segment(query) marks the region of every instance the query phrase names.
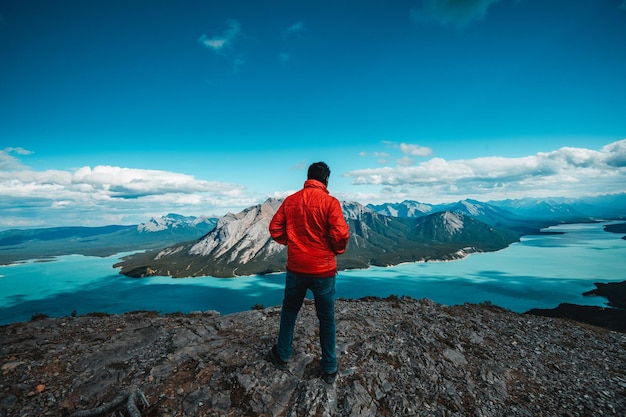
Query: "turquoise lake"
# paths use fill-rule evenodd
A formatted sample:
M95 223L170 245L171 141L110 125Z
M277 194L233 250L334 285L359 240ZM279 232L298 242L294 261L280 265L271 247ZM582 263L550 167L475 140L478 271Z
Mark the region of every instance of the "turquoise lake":
M474 254L462 260L446 262L408 263L390 267L374 267L364 270L341 271L337 280L337 297L356 298L371 296L407 295L416 298L428 298L445 305L489 302L516 312L523 312L533 308L552 308L563 302L602 306L607 304L603 297L585 297L581 293L594 289L594 282L614 282L626 280L626 240L621 239L623 235L603 231L604 223L561 225L549 228L551 232L564 233L528 236L507 248L497 252ZM74 310L79 316L91 312L121 313L136 310L154 310L164 313L216 310L223 314L246 310L257 304L266 307L281 304L284 274L277 274L224 279L211 277L176 279L165 277L134 279L121 275L112 267L123 254L105 258L78 255L62 256L43 263L35 260L0 267L0 325L29 320L35 314L42 313L52 317L69 316Z

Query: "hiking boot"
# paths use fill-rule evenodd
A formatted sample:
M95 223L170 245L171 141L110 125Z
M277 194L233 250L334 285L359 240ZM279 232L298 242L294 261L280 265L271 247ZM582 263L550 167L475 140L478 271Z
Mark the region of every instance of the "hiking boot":
M324 382L330 385L331 385L335 382L337 374L337 371L334 372L329 374L330 373L327 373L322 370L320 370L321 374L321 377Z
M285 371L288 369L288 363L282 360L278 354L276 345L272 345L274 346L270 349L269 355L274 365L279 369Z

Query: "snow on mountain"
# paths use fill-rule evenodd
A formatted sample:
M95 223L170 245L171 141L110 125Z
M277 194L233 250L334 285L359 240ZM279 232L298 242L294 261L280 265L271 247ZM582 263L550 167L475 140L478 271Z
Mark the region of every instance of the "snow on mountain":
M617 194L574 198L527 198L512 200L490 201L489 204L502 208L529 219L548 221L553 224L592 221L611 219L626 219L626 192Z
M148 221L137 225L137 231L141 233L142 232L156 232L168 229L167 219L166 221L164 217L155 218L157 217L153 217Z
M197 217L191 216L186 216L170 213L165 216L157 217L152 217L149 221L137 225L137 231L141 233L153 233L168 230L208 227L212 228L215 224L215 220L204 216Z
M359 203L355 202L342 202L342 210L345 218L348 219L359 220L363 218L364 213L371 213L372 211L371 209Z
M475 216L477 216L481 214L484 214L484 206L475 203L470 200L464 200L460 202L460 203L470 215Z
M368 204L366 207L380 214L393 217L419 217L433 212L433 206L431 205L410 200L406 200L400 203L386 203L378 205Z

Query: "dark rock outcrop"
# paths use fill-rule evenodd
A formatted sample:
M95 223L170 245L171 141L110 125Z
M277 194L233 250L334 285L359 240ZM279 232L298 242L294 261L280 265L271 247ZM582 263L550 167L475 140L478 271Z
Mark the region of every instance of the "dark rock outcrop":
M617 233L626 233L626 223L621 223L617 224L613 224L605 226L604 229L606 232ZM625 235L621 238L626 241L626 235Z
M540 309L536 308L528 311L527 314L538 315L548 317L567 319L602 327L617 331L626 332L626 310L611 308L607 308L596 306L590 306L567 303L561 303L556 308L548 309Z
M127 393L140 393L146 402L137 401L142 416L474 416L623 416L626 412L626 334L557 319L517 314L488 304L448 307L426 300L392 297L385 299L369 298L357 301L338 300L336 307L340 374L336 383L328 386L316 375L319 353L316 318L312 302L305 302L296 328L295 351L288 373L275 369L266 356L277 335L280 307L272 307L223 316L213 312L161 316L152 312L136 312L113 316L89 316L45 319L0 327L0 416L65 416L99 407ZM120 407L128 415L128 402Z
M563 303L552 309L532 309L527 312L529 314L573 320L622 332L626 332L626 281L621 282L607 283L595 283L596 289L583 293L584 296L601 296L607 298L609 307L587 306L567 303Z
M596 289L583 293L584 296L601 296L607 298L609 306L626 310L626 280L621 282L605 283L595 283Z

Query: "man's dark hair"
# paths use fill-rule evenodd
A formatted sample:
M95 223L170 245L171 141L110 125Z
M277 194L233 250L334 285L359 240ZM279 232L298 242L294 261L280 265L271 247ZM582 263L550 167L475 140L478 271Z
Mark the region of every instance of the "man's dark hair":
M307 179L314 179L319 181L328 186L328 179L330 175L330 170L327 164L323 162L315 162L309 166L308 170Z

